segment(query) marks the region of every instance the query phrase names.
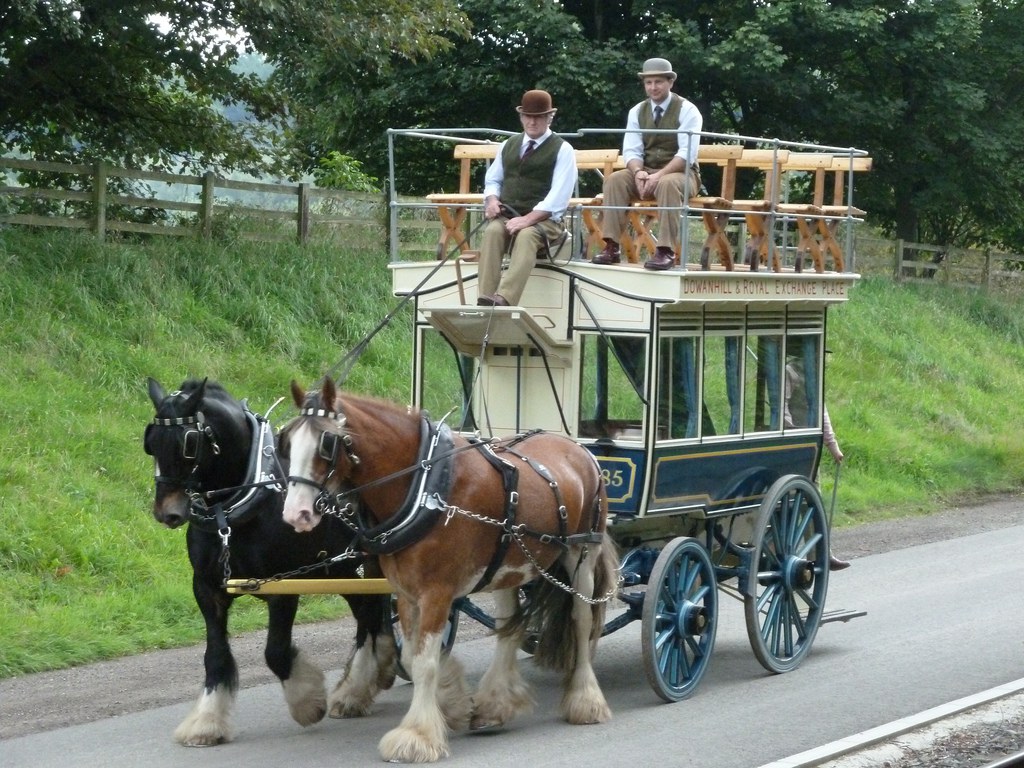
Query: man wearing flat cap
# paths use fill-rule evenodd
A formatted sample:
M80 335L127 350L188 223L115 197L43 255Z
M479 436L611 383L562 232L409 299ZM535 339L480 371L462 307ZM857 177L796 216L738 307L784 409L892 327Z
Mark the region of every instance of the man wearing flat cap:
M603 187L602 232L606 247L591 260L597 264L614 264L620 262L620 238L626 226L627 207L636 200L655 199L659 209L656 251L643 266L649 270L667 270L675 265L675 249L680 241L680 211L684 200L698 193L701 184L697 159L702 116L695 105L670 91L677 77L669 61L660 57L646 60L639 75L648 98L629 109L621 153L627 168L606 176Z
M549 129L556 112L550 94L543 90L530 90L525 93L517 109L524 131L505 142L486 173L484 191L484 215L488 222L482 235L478 279L478 306L505 306L518 304L541 247L562 238L564 233L563 218L577 181L577 168L573 148ZM505 251L511 252L508 269L503 273L501 267Z

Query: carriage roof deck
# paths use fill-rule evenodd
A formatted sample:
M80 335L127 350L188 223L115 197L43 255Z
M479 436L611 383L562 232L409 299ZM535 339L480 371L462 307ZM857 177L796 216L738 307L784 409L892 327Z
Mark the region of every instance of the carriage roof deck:
M806 301L825 305L845 301L857 276L853 268L852 227L865 213L852 205L855 171L870 170L870 158L861 150L724 134L702 133L701 163L707 194L687 201L682 211L685 235L677 245L678 267L662 273L642 270L643 252L654 248L649 226L656 211L649 201L630 207L630 234L623 237L624 263L608 267L590 264L589 257L600 248L601 179L623 163L616 150L577 150L581 184L566 213L571 239L551 260L554 265L611 290L660 303L749 303ZM415 288L439 260L443 263L427 285L449 282L474 284L475 237L482 209L482 195L474 190L470 169L479 177L508 132L480 129L389 130L392 266L395 294L402 295ZM458 192L399 199L401 180L394 162L396 145L409 141L430 142L443 157L452 157L458 167ZM408 260L400 249L399 220L418 214L417 208L439 217L440 236L434 261ZM599 134L610 147L620 145L622 130L584 129L572 134L560 133L576 146L592 146ZM760 199L736 199L739 192L760 191ZM461 293L462 303L475 304L475 294ZM530 302L529 290L522 303Z
M704 271L696 267L658 272L646 270L638 265L623 264L608 266L594 265L587 261L574 260L563 264L546 264L540 261L531 281L551 280L553 274L572 275L585 285L601 289L622 297L661 304L702 305L794 304L831 305L847 301L851 288L860 277L850 272L796 273L790 270L780 273L766 272L728 271L716 266ZM475 269L472 265L439 264L432 262L392 262L393 288L397 296L417 290L426 306L441 302L458 301L457 290L460 280L464 285L474 277ZM550 304L542 298L533 299L534 294L547 292L528 289L523 302Z

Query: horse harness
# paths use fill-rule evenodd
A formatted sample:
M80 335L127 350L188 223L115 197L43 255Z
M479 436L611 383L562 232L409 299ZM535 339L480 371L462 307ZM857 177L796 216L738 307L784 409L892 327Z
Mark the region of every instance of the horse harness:
M565 549L580 543L599 543L603 537L596 529L600 513L599 504L595 504L590 533L569 535L567 528L568 515L558 484L546 466L516 450L515 446L541 430L515 436L497 450L517 456L546 481L553 493L558 511L558 534L551 534L532 530L517 522L519 469L497 453L492 442L472 437L465 446L456 449L450 428L443 423L434 423L423 413L417 462L408 468L357 487L346 482L333 496L325 488L334 471L339 449L345 451L347 461L356 466L359 462L348 433L322 432L318 453L332 468L322 483L317 484L303 477L289 476L287 481L312 485L321 491L316 503L319 513L339 517L356 535L353 545L372 555L392 554L421 540L445 514L445 525L456 513L500 528L498 543L484 574L470 592L478 592L489 584L504 560L511 542L515 539L526 555L542 574L547 575L525 547L523 536L533 537L543 544L556 544ZM503 520L480 515L445 502L451 490L455 456L465 450L477 450L502 477L505 502ZM369 487L387 482L405 474L414 474L404 503L386 520L372 527L363 511L359 493ZM344 429L346 416L323 408L307 407L300 411L301 415L329 417Z
M232 527L246 523L259 513L261 505L271 496L285 492L285 475L277 455L272 428L268 420L250 410L247 403L243 402L243 409L251 434L249 458L243 484L229 488L203 492L196 476L207 445L214 455L221 454L216 434L200 410L193 416L161 418L156 416L148 427L145 441L148 445L149 431L155 427L176 427L182 430L180 442L183 458L193 464L189 476L183 479L157 475L156 483L182 487L190 498L189 523L204 532L219 533L222 545L221 561L225 570L225 580L230 578L229 543ZM221 495L226 497L211 504L206 501Z

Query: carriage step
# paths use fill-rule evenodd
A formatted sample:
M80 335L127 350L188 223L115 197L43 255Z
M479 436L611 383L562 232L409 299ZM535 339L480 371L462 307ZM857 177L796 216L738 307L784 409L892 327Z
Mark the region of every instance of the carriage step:
M852 619L867 615L865 610L841 609L836 609L824 612L820 621L820 625L831 622L847 622Z

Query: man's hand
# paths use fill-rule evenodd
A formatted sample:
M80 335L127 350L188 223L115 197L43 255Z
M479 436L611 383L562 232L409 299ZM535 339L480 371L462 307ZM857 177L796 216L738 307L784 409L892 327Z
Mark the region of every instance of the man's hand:
M652 174L645 170L639 170L634 176L639 194L641 199L645 199L654 198L658 182L660 177L658 172Z
M510 235L514 235L520 231L532 225L534 223L526 216L519 216L508 219L506 223L506 230Z
M486 219L491 220L497 218L501 213L501 205L500 201L497 197L492 195L485 200L484 209L484 215Z

